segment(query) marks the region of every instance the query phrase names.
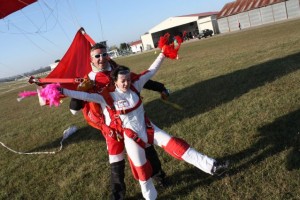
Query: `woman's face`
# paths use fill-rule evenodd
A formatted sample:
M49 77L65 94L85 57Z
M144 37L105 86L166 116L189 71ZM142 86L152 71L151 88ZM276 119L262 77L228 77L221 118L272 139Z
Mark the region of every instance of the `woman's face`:
M122 92L126 92L130 87L131 81L130 73L126 73L128 74L118 74L117 82L116 80L115 83L116 87L120 89Z

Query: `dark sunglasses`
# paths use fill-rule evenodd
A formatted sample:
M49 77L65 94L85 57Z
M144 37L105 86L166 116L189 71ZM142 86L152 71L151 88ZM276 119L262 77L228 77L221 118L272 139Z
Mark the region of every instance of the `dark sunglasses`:
M100 54L97 54L92 56L92 57L97 58L104 57L108 56L108 53L104 53Z

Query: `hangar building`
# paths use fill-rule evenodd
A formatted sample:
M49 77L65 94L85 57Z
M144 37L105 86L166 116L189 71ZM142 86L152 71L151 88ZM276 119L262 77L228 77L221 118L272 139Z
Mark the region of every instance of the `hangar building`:
M239 23L241 28L242 29L280 21L293 18L300 17L300 0L238 0L226 4L219 13L217 17L218 24L220 33L229 32L239 30Z
M219 33L217 21L217 16L218 12L205 12L207 13L202 13L180 16L174 17L170 17L148 31L148 32L141 36L142 43L145 50L149 50L156 47L159 40L160 36L162 36L166 33L170 33L172 35L177 35L186 31L190 37L192 37L199 34L199 31L206 29L210 29L214 31L214 33Z

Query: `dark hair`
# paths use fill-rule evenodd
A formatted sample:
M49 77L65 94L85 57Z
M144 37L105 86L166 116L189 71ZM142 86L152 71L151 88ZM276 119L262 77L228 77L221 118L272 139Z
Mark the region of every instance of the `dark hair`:
M97 43L93 45L90 50L91 51L98 49L106 49L106 46L100 43Z
M112 70L111 75L111 77L113 81L117 81L118 77L118 74L126 74L130 73L130 69L128 67L120 65L121 66L119 66Z

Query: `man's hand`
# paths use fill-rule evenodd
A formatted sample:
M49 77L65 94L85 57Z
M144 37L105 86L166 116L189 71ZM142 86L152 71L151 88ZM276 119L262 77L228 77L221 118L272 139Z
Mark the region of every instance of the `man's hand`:
M170 90L168 89L165 90L161 92L161 97L163 100L167 100L170 95Z
M87 91L91 90L94 86L94 81L91 80L87 78L88 79L84 79L84 81L79 84L77 88L78 91Z

